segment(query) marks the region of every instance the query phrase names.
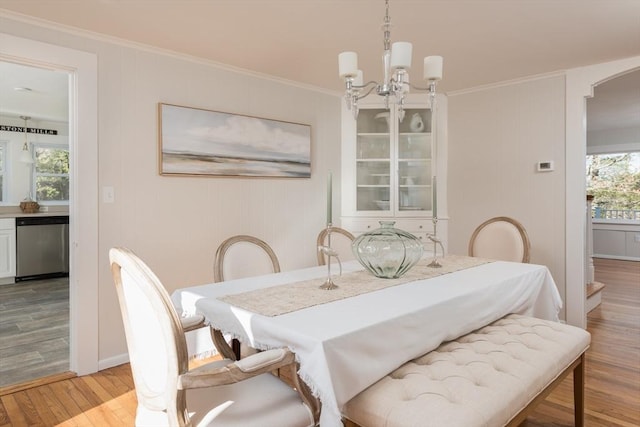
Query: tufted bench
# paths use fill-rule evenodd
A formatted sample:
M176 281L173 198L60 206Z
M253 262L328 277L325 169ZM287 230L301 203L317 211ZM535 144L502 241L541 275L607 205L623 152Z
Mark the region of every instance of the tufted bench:
M590 334L583 329L555 322L517 315L508 315L498 321L450 342L443 343L439 348L403 365L350 400L343 409L345 426L426 427L518 426L528 414L569 372L573 371L575 426L583 426L584 414L584 354L590 343Z

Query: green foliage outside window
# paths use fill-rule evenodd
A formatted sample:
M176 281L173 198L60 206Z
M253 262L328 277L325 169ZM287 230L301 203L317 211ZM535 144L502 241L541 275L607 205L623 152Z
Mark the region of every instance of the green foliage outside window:
M586 166L587 170L587 194L594 195L593 207L610 210L640 210L640 152L633 153L605 154L587 156Z
M35 149L35 179L36 201L69 201L69 153L68 149L53 146L49 147L45 146L37 146Z

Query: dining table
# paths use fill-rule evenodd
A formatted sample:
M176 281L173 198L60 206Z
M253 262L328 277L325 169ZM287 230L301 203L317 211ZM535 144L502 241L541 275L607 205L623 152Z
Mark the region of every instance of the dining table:
M310 267L265 275L181 288L171 293L172 300L180 315L202 314L210 326L257 349L287 347L293 351L299 364L299 376L321 402L320 427L342 427L341 407L353 397L403 364L436 348L442 343L469 333L511 313L558 321L562 300L547 266L485 259L454 255L439 258L440 268L429 267L429 258L424 258L403 276L395 279L376 278L356 261L343 262L340 276L338 265ZM337 288L329 290L320 288L330 273Z

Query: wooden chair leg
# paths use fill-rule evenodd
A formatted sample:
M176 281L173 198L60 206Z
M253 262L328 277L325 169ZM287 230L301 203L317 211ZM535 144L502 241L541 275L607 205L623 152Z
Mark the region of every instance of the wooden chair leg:
M576 427L584 427L584 413L585 409L584 405L585 359L585 354L583 353L580 358L580 363L574 368L573 375L574 401L574 421Z
M233 340L232 338L232 347L234 354L235 352L236 360L240 360L241 358L241 344L239 340L234 338Z

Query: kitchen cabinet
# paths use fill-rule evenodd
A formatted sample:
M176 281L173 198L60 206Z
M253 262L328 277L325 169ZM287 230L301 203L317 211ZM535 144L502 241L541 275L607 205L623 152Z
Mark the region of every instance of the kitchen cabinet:
M352 112L343 105L342 118L342 208L341 225L356 235L378 227L381 220L395 220L395 226L411 233L424 240L428 233L433 233L434 195L438 195L438 237L446 236L446 158L439 156L446 155L446 97L438 95L437 113L434 118L438 123L432 123L431 105L426 94L413 97L409 96L404 105L404 118L401 122L398 108L393 103L388 110L379 97L366 98L360 101L358 118L354 119ZM436 139L433 133L438 131Z
M0 220L0 284L14 283L14 279L16 272L16 243L15 222L15 218L5 218Z

